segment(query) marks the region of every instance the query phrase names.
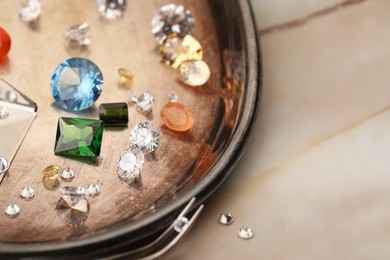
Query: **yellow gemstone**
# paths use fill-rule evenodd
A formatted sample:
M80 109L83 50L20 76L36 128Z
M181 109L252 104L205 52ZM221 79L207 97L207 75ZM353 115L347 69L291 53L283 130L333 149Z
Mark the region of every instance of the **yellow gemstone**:
M122 68L121 67L118 71L119 77L118 83L120 87L122 87L128 89L132 88L133 84L134 76L132 72L126 69Z
M179 76L178 77L181 81L188 85L195 87L204 85L208 80L210 77L210 70L208 66L204 61L200 60L189 60L182 63L181 63L178 69Z
M178 37L177 35L173 34L168 37L160 47L160 52L164 63L176 69L183 61L190 60L201 60L203 56L202 46L193 36L187 35L183 38Z
M57 165L51 165L47 167L43 170L42 175L46 177L50 177L55 175L59 176L58 175L61 169L61 167Z
M57 174L49 177L43 177L42 181L45 188L49 190L53 190L57 188L59 186L60 182Z

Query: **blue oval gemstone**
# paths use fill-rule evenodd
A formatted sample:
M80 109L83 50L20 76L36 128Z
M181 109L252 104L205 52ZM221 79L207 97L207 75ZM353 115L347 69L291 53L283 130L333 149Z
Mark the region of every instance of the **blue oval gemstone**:
M79 111L84 110L92 106L99 97L100 96L104 86L104 82L102 74L96 64L89 60L84 58L71 58L61 63L56 69L53 74L50 83L53 97L58 105L66 110L75 111Z

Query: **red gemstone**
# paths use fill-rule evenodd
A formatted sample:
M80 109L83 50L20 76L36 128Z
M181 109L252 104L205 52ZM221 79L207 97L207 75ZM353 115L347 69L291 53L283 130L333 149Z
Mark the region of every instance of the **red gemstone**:
M4 59L7 55L11 47L11 40L9 35L4 29L0 27L0 60Z

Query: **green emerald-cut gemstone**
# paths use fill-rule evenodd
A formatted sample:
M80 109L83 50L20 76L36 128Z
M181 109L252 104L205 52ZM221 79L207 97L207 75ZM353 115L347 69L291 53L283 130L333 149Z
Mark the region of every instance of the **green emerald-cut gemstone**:
M119 103L105 103L100 105L99 108L99 116L100 120L103 120L106 126L127 126L129 120L128 117L128 108L127 103L121 102Z
M102 142L103 132L103 121L99 120L89 119L76 118L72 118L60 117L58 123L58 124L54 151L56 155L77 156L88 157L94 157L99 156Z

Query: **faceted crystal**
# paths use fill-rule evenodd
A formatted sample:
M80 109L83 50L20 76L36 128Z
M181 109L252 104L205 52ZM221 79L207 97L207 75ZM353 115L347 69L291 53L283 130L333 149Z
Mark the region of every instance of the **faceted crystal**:
M86 185L86 192L88 195L88 196L92 197L96 197L100 195L100 188L99 184L95 183L91 184L90 183L87 187Z
M198 60L189 60L182 63L181 63L178 69L179 75L179 79L186 84L194 87L204 85L208 80L210 76L210 70L208 66L204 61Z
M160 141L160 132L152 123L148 122L144 122L137 124L131 131L130 136L130 140L132 144L139 147L143 153L150 153L154 151L157 147Z
M162 6L154 16L151 22L152 29L152 33L154 34L156 41L160 44L165 40L168 35L172 34L176 34L182 37L189 34L192 34L192 29L194 25L194 20L192 16L190 11L185 9L182 5L170 4Z
M220 223L224 225L229 225L233 223L234 219L232 215L228 213L224 213L220 215L218 219L219 223Z
M90 119L72 118L67 118L63 117L59 118L56 137L55 146L55 151L54 149L56 155L76 156L87 157L95 157L100 155L101 146L103 135L103 121L99 120Z
M99 119L103 121L104 121L105 126L127 126L129 121L128 116L128 108L127 103L121 102L119 103L105 103L100 105L99 108Z
M178 96L174 91L170 91L168 95L168 98L169 102L173 103L177 103L179 102L179 98Z
M92 106L101 94L103 87L103 77L101 72L97 65L85 58L73 58L66 60L59 65L52 76L50 85L51 85L52 94L58 106L59 106L66 110L75 111L79 111L84 110Z
M136 106L137 111L142 112L150 112L152 109L155 99L151 92L149 91L145 91L138 97L137 97L132 93L134 92L130 92L130 100L137 105Z
M161 109L160 114L161 119L165 126L175 131L186 131L190 129L194 124L195 120L195 116L193 111L189 108L182 104L169 102L170 103L165 104L163 108Z
M58 192L62 199L73 201L72 202L74 203L78 201L79 200L84 199L87 194L86 191L87 190L83 187L76 187L70 186L66 186L58 189Z
M111 20L115 20L119 19L123 17L123 14L126 9L127 5L127 0L97 0L99 12L106 18Z
M126 69L122 68L121 67L118 71L119 76L119 80L118 82L119 86L124 87L122 88L128 89L132 88L133 84L134 76L132 72Z
M4 29L0 27L0 61L4 59L7 55L10 50L11 46L11 39L9 35Z
M79 225L85 222L88 216L90 207L88 202L86 199L82 199L75 201L68 199L61 198L58 202L56 207L57 215L63 219L66 223L74 225Z
M121 155L117 163L117 172L120 178L126 180L130 180L134 179L139 178L144 164L144 155L142 151L137 147L136 146L132 146L129 150L124 151Z
M27 0L27 4L23 5L22 6L19 11L19 18L24 22L31 23L29 22L34 22L38 21L41 13L41 5L40 1L36 0Z
M7 107L3 105L0 105L0 119L6 119L9 115L9 111Z
M193 36L187 35L183 38L181 38L176 35L170 35L164 42L160 47L160 53L162 57L163 62L168 65L174 68L178 68L181 63L187 60L201 60L203 56L202 46L200 44Z
M9 167L9 163L8 160L4 159L6 158L0 157L0 175L1 175L7 171Z
M80 46L87 45L89 45L91 43L89 38L86 35L90 27L89 23L85 22L83 23L74 25L67 29L67 30L64 35L66 39L70 40L71 42L70 41L71 44L75 43Z
M182 219L176 220L175 220L174 224L174 228L176 232L180 233L186 229L188 228L189 222L188 218L184 217L180 218Z
M65 168L65 170L64 168L60 175L61 179L67 182L71 181L75 176L74 172L73 170L69 168Z
M34 190L30 187L23 187L20 192L19 195L21 196L19 197L25 200L30 200L34 198L35 194Z
M238 231L238 236L241 238L245 239L249 239L253 237L253 231L249 228L240 228Z
M58 176L59 173L61 169L62 168L58 165L51 165L47 167L43 170L42 174L45 178L46 177Z
M54 176L47 177L43 177L42 181L45 188L49 190L54 190L60 185L60 181L59 180L58 175L52 175Z
M20 207L18 205L14 204L10 204L5 207L5 213L8 217L13 218L18 216L20 212Z

